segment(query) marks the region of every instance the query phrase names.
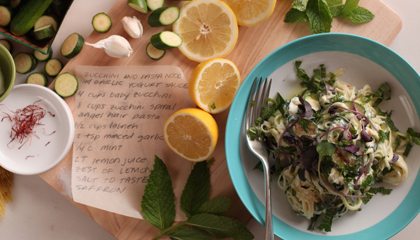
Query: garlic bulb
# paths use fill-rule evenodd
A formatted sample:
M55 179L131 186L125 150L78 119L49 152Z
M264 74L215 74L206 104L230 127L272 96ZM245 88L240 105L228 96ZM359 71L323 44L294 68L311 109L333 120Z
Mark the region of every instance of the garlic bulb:
M124 37L117 35L112 35L106 39L101 40L94 44L88 43L87 42L84 44L98 48L104 49L107 54L112 57L116 58L120 58L129 57L133 52L133 51L130 44Z
M123 24L123 26L125 30L128 34L129 35L134 38L140 38L143 34L143 27L139 19L138 19L134 16L131 18L126 16L121 20Z

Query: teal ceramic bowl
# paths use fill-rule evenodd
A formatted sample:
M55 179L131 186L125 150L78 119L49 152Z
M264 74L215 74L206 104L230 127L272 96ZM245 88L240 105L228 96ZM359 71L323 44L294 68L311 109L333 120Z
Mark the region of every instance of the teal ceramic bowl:
M4 79L5 83L5 92L2 94L0 94L0 102L4 100L8 95L12 89L14 85L16 75L16 71L14 62L13 58L9 52L4 46L0 44L0 68L3 74Z
M300 80L297 79L294 64L296 60L303 60L302 66L311 77L312 70L321 64L325 64L327 71L333 71L339 68L346 68L345 72L339 79L356 86L358 90L366 84L370 85L374 91L383 83L387 82L392 88L391 100L385 102L380 106L384 110L393 110L392 120L403 134L409 126L420 131L419 111L420 113L420 76L403 58L385 46L369 39L353 35L333 33L308 36L291 42L275 50L265 58L251 71L243 82L231 106L226 127L226 153L228 169L235 188L244 205L257 221L263 225L265 217L263 173L252 168L260 161L248 150L244 134L243 121L251 87L255 77L273 78L273 85L269 96L274 97L276 92L280 92L284 98L288 99L298 93ZM352 211L333 221L332 231L327 233L319 231L308 231L309 220L294 213L283 192L277 185L277 178L273 175L272 185L273 221L275 235L283 239L352 239L387 239L400 231L416 217L420 209L420 179L418 175L420 164L418 157L420 153L420 146L414 146L411 153L405 160L409 169L409 176L405 182L397 186L383 185L394 190L387 197L380 194L374 196L368 204L362 206L362 211Z

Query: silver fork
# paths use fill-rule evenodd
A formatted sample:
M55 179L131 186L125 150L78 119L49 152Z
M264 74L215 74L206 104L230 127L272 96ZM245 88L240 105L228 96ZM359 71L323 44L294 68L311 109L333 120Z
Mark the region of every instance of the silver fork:
M271 85L271 79L263 81L255 78L254 82L249 98L246 115L245 130L246 137L248 146L251 151L259 158L262 163L264 169L265 177L265 198L266 202L265 223L265 240L274 240L274 237L272 221L272 212L270 182L270 168L268 160L268 152L265 144L262 140L258 135L256 140L251 140L247 133L247 131L250 127L254 126L257 119L261 114L261 109L263 105L267 104L267 99L270 91ZM258 88L255 90L256 86Z

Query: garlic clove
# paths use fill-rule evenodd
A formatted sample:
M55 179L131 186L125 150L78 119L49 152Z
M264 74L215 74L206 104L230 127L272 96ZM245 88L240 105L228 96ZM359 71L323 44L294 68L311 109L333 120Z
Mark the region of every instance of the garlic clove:
M86 45L92 46L96 48L104 49L107 54L112 57L117 58L122 58L132 56L130 55L134 52L133 51L130 44L124 37L117 35L113 35L105 39L101 40L94 44L89 43L85 42Z
M132 18L127 16L122 19L123 27L127 33L129 35L134 38L140 38L143 34L143 27L139 19L137 19L134 15Z

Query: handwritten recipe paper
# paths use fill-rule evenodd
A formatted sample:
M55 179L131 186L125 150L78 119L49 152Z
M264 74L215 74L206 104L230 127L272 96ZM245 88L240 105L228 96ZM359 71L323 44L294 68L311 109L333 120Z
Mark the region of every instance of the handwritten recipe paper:
M154 156L158 156L165 162L172 177L173 184L177 207L177 220L183 220L183 216L179 210L179 198L191 169L191 164L179 157L168 148L163 138L163 127L166 120L177 110L188 107L196 107L189 98L187 83L181 70L174 66L144 66L140 67L122 66L101 67L93 66L76 66L76 74L79 81L79 88L75 98L75 136L73 148L72 183L73 201L108 211L135 218L141 218L141 201L150 172L153 168Z

